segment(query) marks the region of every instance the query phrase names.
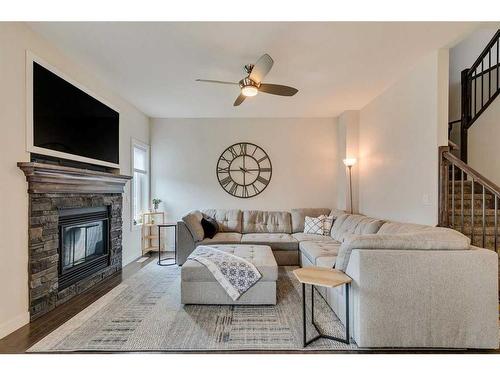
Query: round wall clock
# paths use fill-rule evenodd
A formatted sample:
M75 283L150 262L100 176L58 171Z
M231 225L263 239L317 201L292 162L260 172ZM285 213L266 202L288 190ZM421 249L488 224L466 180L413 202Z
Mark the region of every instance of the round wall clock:
M219 183L224 190L233 196L240 198L248 198L253 197L261 193L268 185L271 179L272 173L272 165L268 155L262 148L254 144L245 142L240 142L228 147L219 158L216 171Z

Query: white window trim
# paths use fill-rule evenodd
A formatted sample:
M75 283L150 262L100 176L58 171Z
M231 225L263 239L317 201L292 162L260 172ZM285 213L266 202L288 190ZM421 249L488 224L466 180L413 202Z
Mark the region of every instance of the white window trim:
M147 144L136 139L132 138L131 141L130 154L130 158L131 166L130 166L132 177L135 172L139 172L146 173L148 178L148 202L150 201L151 193L150 163L150 145ZM139 169L135 168L134 163L134 148L140 148L147 152L146 153L147 157L146 170ZM135 188L135 184L132 180L131 187L131 192L130 201L131 207L130 224L131 230L139 230L142 228L142 224L134 225L134 220L135 208L134 204Z

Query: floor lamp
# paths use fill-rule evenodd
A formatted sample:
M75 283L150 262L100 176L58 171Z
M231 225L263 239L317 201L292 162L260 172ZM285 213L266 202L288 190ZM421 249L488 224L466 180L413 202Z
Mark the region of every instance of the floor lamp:
M348 168L349 178L349 187L350 207L350 212L352 215L353 211L353 206L352 187L352 166L356 164L357 160L356 158L345 158L347 159L343 159L343 161L344 165Z

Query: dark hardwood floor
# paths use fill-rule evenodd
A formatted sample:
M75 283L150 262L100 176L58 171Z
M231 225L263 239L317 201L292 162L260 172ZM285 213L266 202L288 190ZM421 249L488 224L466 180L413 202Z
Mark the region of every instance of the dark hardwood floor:
M125 280L152 261L157 261L157 255L151 254L149 259L141 263L135 261L124 267L121 273L118 273L87 291L77 296L41 317L32 322L25 325L4 338L0 340L0 353L25 353L27 349L67 321Z
M123 268L122 272L117 274L113 277L97 285L92 289L77 296L36 320L27 324L4 338L0 340L0 354L9 354L25 353L27 349L97 300L122 282L130 277L152 261L157 261L157 254L153 253L148 260L142 263L134 261ZM334 351L330 352L320 351L220 351L213 352L207 351L202 351L184 352L187 353L216 353L239 354L252 354L257 353L280 354L292 353L293 354L313 354L318 353L325 354L327 353L334 354L437 354L441 353L448 354L464 354L485 353L500 354L500 350L430 350L426 349L418 350L409 350L407 349L397 350L380 349L382 350L342 351ZM152 352L155 353L166 353L164 352Z

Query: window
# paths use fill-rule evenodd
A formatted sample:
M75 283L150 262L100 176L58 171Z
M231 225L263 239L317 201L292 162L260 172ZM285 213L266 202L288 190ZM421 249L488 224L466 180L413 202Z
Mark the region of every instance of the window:
M131 201L132 205L132 220L133 226L142 224L142 214L148 211L149 207L149 193L150 189L149 178L149 146L139 141L133 140L132 143L132 168L133 172L132 193L132 197Z

